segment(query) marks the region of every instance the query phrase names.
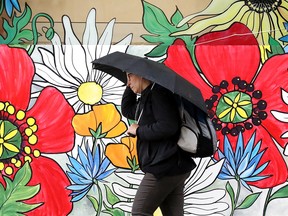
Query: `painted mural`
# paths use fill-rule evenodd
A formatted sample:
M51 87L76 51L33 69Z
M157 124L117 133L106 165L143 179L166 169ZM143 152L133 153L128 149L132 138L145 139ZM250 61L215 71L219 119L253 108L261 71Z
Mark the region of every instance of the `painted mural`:
M135 138L127 136L125 132L132 121L122 116L120 111L121 97L125 86L115 78L92 68L91 61L116 51L140 55L162 62L199 88L205 98L208 111L218 135L218 150L212 158L195 158L197 166L186 181L184 207L185 215L205 216L236 215L274 216L285 215L288 205L287 165L288 109L288 0L265 1L245 0L213 0L204 10L184 17L178 7L170 18L161 9L146 1L142 1L142 23L147 33L140 36L150 45L133 45L133 30L116 43L112 43L115 19L111 18L102 32L98 31L96 14L97 8L92 8L87 15L84 31L81 36L75 34L73 22L68 13L62 16L63 37L54 28L54 19L44 11L35 15L27 3L22 8L17 0L3 0L0 4L0 13L2 17L0 38L0 215L99 215L126 216L130 215L133 199L143 174L139 169ZM50 23L40 31L35 28L40 17ZM49 44L37 43L40 36L49 40ZM159 208L153 215L162 216Z

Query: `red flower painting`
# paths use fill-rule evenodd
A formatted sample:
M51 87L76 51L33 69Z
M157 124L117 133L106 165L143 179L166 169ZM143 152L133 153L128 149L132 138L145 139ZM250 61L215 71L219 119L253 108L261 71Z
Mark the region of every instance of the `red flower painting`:
M288 113L288 107L282 99L282 90L288 91L288 71L287 67L288 59L288 54L276 55L267 60L262 66L260 59L260 53L259 46L256 39L249 29L244 25L240 23L235 23L228 29L223 31L207 33L197 39L195 46L195 60L194 62L187 48L182 40L178 39L168 48L167 57L164 63L199 88L206 100L206 105L209 111L210 116L217 131L219 140L219 149L223 152L224 135L228 136L232 146L235 152L237 138L240 132L243 133L244 138L248 139L256 130L256 139L261 141L261 146L260 151L265 150L259 165L269 162L268 166L261 173L262 176L270 176L262 180L248 183L259 188L270 188L285 182L287 179L287 166L277 146L285 148L287 140L280 136L288 131L288 124L277 120L272 114L273 111Z
M0 152L0 184L6 187L3 175L12 179L17 171L23 166L26 161L29 161L32 173L32 177L28 185L40 185L40 190L38 194L32 198L24 202L28 204L43 203L40 207L25 214L30 215L67 215L72 209L71 197L68 195L72 192L66 189L70 183L62 168L53 160L42 154L51 154L64 153L69 151L73 148L74 142L74 131L71 123L74 112L61 93L54 88L48 87L43 89L36 102L30 103L30 97L31 85L34 74L34 65L30 57L24 49L12 48L5 45L0 45Z

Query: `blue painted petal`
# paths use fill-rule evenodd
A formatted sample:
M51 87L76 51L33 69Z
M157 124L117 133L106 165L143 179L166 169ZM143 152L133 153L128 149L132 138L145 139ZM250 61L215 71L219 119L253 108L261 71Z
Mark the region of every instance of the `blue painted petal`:
M88 159L91 169L91 171L94 166L93 162L93 158L92 153L88 145L85 146L86 150ZM92 176L92 173L91 174Z
M254 158L258 153L260 149L262 143L261 139L260 141L258 141L256 145L254 147L250 158Z
M252 151L253 150L253 146L255 142L255 140L256 132L254 132L248 142L245 148L244 155L243 153L243 157L246 157L247 154L250 160L251 157Z
M66 171L66 173L71 180L77 184L83 184L82 180L85 180L82 176L77 174L78 173L72 173L68 171Z
M258 165L265 151L264 149L263 151L258 154L253 158L252 159L249 163L248 166L248 168L254 164L254 162L257 166Z
M5 0L5 9L7 13L8 16L11 17L13 8L11 3L10 0Z
M233 155L233 151L230 143L228 138L226 137L228 136L224 136L224 154L227 158L228 157L230 153L231 154Z
M100 165L100 158L101 160L100 152L101 154L100 150L100 146L98 145L97 144L95 151L94 153L93 151L93 156L94 160L93 161L93 165L92 176L95 177L99 171Z
M249 162L249 158L250 160L249 155L246 155L245 158L243 158L237 170L237 172L240 176L241 174L242 173L247 169Z
M243 179L246 181L253 182L261 180L270 177L268 176L254 176L250 177Z
M288 42L288 35L282 37L280 37L279 40L284 42Z
M255 176L259 174L268 166L269 162L267 162L265 163L256 169L256 171L252 174Z
M91 178L86 171L86 169L74 158L69 156L69 159L71 164L78 173L82 176L87 179L91 179Z
M73 193L71 193L70 196L76 196L83 193L87 193L92 187L93 185L92 184L87 186L82 190L80 191L75 190L71 192Z
M220 172L218 176L218 178L223 179L234 179L235 177L230 175L230 173L228 172Z
M233 152L229 152L227 156L227 160L228 160L233 170L236 171L236 162L234 157L234 153Z
M240 131L238 138L236 148L235 158L236 166L238 166L241 160L243 153L244 149L244 145L243 136L241 132Z
M86 170L87 170L87 174L90 176L92 177L90 178L93 178L92 173L92 169L91 171L92 167L91 169L90 165L87 165Z
M81 164L73 157L68 155L68 158L72 166L73 166L77 171L79 167L83 169L85 167L81 166L83 165Z
M72 181L76 184L91 184L92 182L92 180L90 179L81 178L83 177L76 174L68 172L67 173L67 174Z
M233 170L233 169L230 165L228 161L225 166L228 170L231 176L235 176L236 174L236 170Z
M264 152L265 151L262 151L253 158L252 159L249 163L247 167L246 171L244 171L241 175L243 178L248 177L254 175L256 168L258 165Z
M221 172L225 173L225 174L229 175L230 173L226 167L227 165L226 166L225 161L222 167Z
M233 170L236 170L236 166L234 158L234 154L230 143L226 135L224 138L224 153L231 166Z
M285 21L284 26L288 32L288 22L286 22Z
M5 9L7 13L8 16L11 17L13 9L14 8L19 11L20 11L20 6L17 0L5 0Z
M92 187L89 185L85 185L74 184L70 185L66 188L73 191L80 191L86 189L88 187Z
M97 177L97 180L102 180L109 176L110 175L115 171L115 169L111 169L107 171L102 173L102 174Z
M87 190L80 191L82 192L75 196L74 196L74 193L70 194L74 197L70 200L72 201L70 202L76 202L80 200L88 193L90 188L85 189Z
M100 174L106 170L110 164L110 160L106 157L105 157L101 164L98 174L99 172Z
M220 173L218 176L218 178L223 180L234 179L232 176L224 174L225 173Z
M244 178L252 176L258 164L259 163L255 163L251 165L251 166L239 175L241 176L239 177Z
M80 173L77 173L79 172L75 169L74 168L74 167L69 164L67 164L68 169L73 173L80 175Z
M18 0L11 0L11 2L14 7L17 11L20 11L20 6L18 2Z
M240 179L241 184L250 191L252 191L251 187L247 184L244 180Z
M221 150L218 149L219 160L223 159L221 158L226 158L224 154L223 154Z
M79 145L78 148L78 155L82 165L83 165L84 168L87 174L91 177L92 177L91 172L89 168L90 166L89 167L89 162L87 157L85 153L83 151Z

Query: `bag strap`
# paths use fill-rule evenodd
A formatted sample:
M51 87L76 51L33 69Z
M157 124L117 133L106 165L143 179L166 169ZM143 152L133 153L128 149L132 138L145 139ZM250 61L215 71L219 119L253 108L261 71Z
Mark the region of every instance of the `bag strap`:
M182 121L184 117L184 107L183 102L181 96L180 98L180 116Z
M195 119L196 122L197 116L197 115L194 105L191 105L189 108L189 110L185 109L184 103L182 97L179 97L180 104L178 101L178 103L180 115L182 121L186 121L185 116L184 110L186 111L187 115L188 115ZM192 114L190 111L189 113L190 109L192 112Z

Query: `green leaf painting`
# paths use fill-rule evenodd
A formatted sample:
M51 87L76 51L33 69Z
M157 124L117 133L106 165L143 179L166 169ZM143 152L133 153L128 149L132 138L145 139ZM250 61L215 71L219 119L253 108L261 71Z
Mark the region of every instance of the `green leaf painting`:
M260 193L256 193L248 195L243 201L237 208L240 209L244 209L248 208L253 205L253 204L258 198L261 193L260 191Z
M107 200L110 205L113 205L120 201L120 200L112 191L106 184L105 187Z
M105 185L106 195L107 200L110 205L112 206L120 201L120 200L112 191L107 185ZM115 216L123 216L125 215L123 211L121 209L110 207L104 202L104 205L106 210L102 211L110 215Z
M272 201L273 199L284 198L288 198L288 185L285 186L277 190L269 199L269 201Z
M284 49L280 43L275 39L269 35L269 39L270 51L267 52L268 57L270 58L275 55L283 54L285 53Z
M183 30L187 29L188 25L186 24L178 28L177 25L183 18L181 13L177 7L175 12L172 16L170 22L167 18L163 11L159 8L147 2L143 1L143 27L152 35L141 35L142 38L148 42L154 44L158 45L147 54L148 57L160 57L166 54L167 48L173 43L176 38L180 38L184 40L189 50L192 54L193 50L192 51L195 40L191 40L191 36L180 36L176 37L171 35L172 33Z
M5 189L1 183L0 186L0 215L24 215L23 213L30 211L40 206L42 203L34 204L30 205L23 202L23 201L28 200L33 197L38 193L40 189L40 185L32 186L27 186L27 184L31 178L31 170L28 162L26 162L22 168L17 172L13 180L7 177L3 176L6 184L6 188Z
M4 38L4 37L0 35L0 44L4 44L17 45L24 44L25 41L32 41L33 39L33 34L32 30L24 29L29 23L30 22L32 13L30 7L27 5L25 5L25 9L21 15L19 16L14 16L12 21L12 25L10 26L5 18L3 24L3 28L6 32L8 37Z

